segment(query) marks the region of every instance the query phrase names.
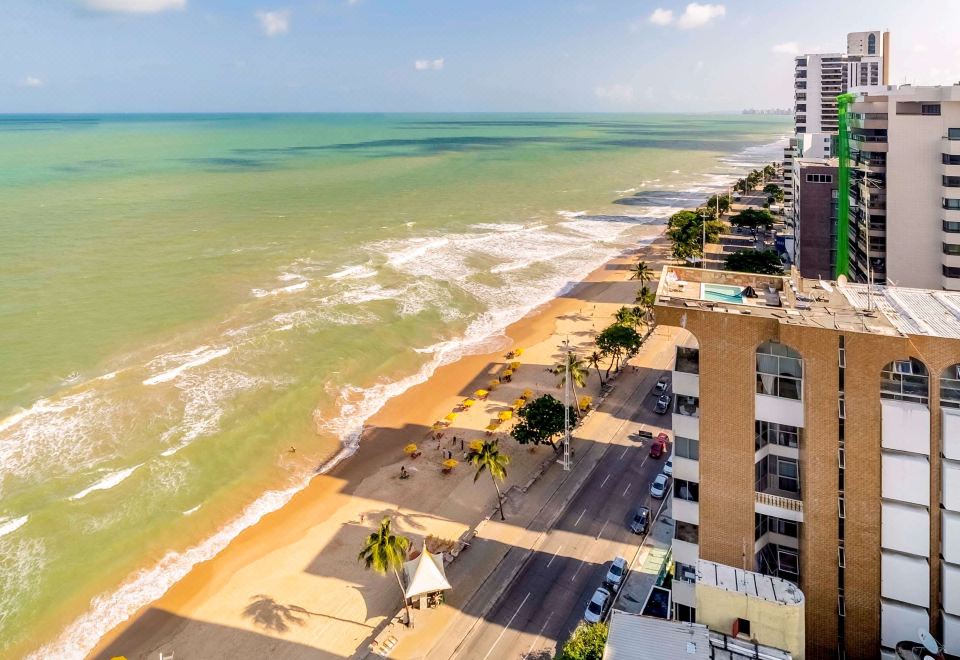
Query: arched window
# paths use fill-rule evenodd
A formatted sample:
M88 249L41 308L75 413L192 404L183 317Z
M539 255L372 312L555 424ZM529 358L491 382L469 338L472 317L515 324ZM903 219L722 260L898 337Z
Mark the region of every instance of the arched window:
M801 355L788 346L774 342L767 342L758 347L756 354L756 370L757 378L756 393L761 394L796 400L802 400L802 379L803 371Z
M876 55L876 35L872 33L868 37L868 55Z
M881 372L881 398L919 403L928 405L928 374L925 365L914 357L906 360L899 360L889 363Z
M955 364L945 369L942 374L940 380L940 402L942 407L960 408L960 364Z

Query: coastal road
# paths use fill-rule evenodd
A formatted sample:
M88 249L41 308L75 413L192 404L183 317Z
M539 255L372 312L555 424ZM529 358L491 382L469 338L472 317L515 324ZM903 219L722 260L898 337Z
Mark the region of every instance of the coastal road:
M454 657L473 660L518 659L556 648L577 625L596 587L600 586L612 560L619 555L631 562L642 538L631 533L626 526L632 513L639 504L647 505L655 515L662 502L649 497L649 484L662 469L666 456L656 460L649 457L649 441L642 443L628 437L639 429L650 430L655 437L669 422L669 416L656 415L652 410L655 398L649 393L662 371L650 370L624 412L627 420L610 440L610 445L588 479L547 534L543 544L524 566L511 585L462 644Z

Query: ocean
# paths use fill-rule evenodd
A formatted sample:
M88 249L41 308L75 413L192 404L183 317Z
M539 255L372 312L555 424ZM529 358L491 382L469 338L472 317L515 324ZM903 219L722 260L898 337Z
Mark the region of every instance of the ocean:
M487 349L504 328L629 246L645 240L674 211L697 204L736 175L781 156L787 118L707 115L305 115L0 115L0 586L0 656L82 658L100 636L302 488L313 474L351 455L364 422L386 401L462 355Z

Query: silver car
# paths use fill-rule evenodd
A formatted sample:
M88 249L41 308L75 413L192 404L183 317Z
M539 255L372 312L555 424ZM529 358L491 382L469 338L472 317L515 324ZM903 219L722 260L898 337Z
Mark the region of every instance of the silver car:
M605 584L610 586L614 591L618 590L623 580L627 570L627 564L624 558L619 556L614 559L608 572L604 580Z
M599 587L594 593L584 613L584 619L590 623L596 623L601 620L607 608L611 595L610 591L603 587Z
M665 474L660 473L651 484L650 489L650 495L656 499L663 499L666 493L668 478Z

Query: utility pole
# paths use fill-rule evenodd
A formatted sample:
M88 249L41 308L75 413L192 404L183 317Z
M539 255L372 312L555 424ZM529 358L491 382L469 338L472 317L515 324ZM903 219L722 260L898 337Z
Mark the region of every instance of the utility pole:
M707 217L701 212L699 216L701 220L702 228L702 245L701 264L701 268L704 269L706 268L705 260L706 262L706 227Z
M564 471L571 471L570 441L571 439L570 430L569 398L570 386L570 353L569 338L563 341L564 367L564 437L562 465Z

